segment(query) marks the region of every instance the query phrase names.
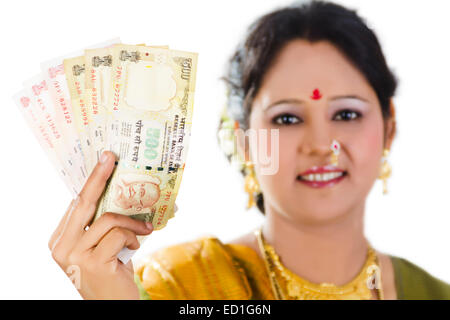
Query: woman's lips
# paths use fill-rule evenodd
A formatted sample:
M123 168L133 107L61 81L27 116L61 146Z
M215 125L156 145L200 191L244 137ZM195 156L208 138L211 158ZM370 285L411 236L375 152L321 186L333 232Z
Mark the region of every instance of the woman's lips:
M342 169L336 167L331 165L326 165L328 166L313 167L305 171L297 176L297 181L298 181L307 185L314 188L332 187L341 181L347 176L347 172ZM342 173L342 175L333 179L325 181L320 181L316 180L312 181L300 178L303 176L318 174L323 174L332 173L335 172Z
M337 178L326 181L311 181L305 180L300 178L300 176L297 177L297 181L302 183L308 186L315 188L331 187L335 185L341 181L347 176L346 172L341 176L337 177Z
M344 170L332 165L325 165L327 166L322 166L318 167L316 166L309 169L299 174L300 175L316 174L316 173L320 174L324 173L337 172L344 172Z

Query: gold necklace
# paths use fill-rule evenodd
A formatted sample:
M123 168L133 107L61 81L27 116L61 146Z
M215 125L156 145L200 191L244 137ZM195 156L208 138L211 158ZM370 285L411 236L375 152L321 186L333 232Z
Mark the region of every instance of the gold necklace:
M272 290L276 299L281 300L331 300L342 300L346 299L363 300L368 300L372 298L372 294L371 289L376 288L379 299L383 300L384 296L381 279L381 271L376 253L369 243L366 262L360 272L355 278L345 285L339 286L329 283L324 283L316 284L303 279L282 265L279 257L272 246L265 242L262 233L262 228L255 230L255 235L258 241L259 247L264 259L267 271L271 282ZM281 274L281 282L277 278L277 273Z

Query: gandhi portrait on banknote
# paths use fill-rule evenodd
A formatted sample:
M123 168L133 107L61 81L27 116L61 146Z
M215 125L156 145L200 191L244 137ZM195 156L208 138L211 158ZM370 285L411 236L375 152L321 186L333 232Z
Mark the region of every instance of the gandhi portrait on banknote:
M158 177L147 175L128 175L124 174L119 176L114 185L114 204L123 209L133 209L139 212L146 208L150 208L160 199L160 180Z

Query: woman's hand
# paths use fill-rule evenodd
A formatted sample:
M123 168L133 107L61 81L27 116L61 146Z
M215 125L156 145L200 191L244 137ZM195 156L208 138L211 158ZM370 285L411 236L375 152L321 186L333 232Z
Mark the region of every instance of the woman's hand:
M153 229L151 223L146 223L142 221L138 221L124 215L109 213L105 213L88 228L86 228L94 216L97 203L114 168L115 156L110 152L104 152L99 162L94 169L78 198L73 200L64 216L49 241L49 247L52 253L52 257L71 279L84 299L139 299L138 289L134 281L134 273L131 261L125 265L117 259L117 255L124 246L134 250L139 248L139 243L135 235L149 235Z

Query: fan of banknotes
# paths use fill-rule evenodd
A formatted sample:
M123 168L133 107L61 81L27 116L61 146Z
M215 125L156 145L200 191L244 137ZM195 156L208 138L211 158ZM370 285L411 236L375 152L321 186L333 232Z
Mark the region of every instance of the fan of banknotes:
M25 82L22 90L14 96L15 101L44 150L70 191L75 197L80 191L104 150L111 150L117 157L116 168L99 203L94 220L107 211L124 214L140 220L152 222L155 230L162 229L174 214L174 207L184 168L191 127L197 63L197 53L172 50L167 46L124 45L117 38L78 52L40 64L42 73Z

